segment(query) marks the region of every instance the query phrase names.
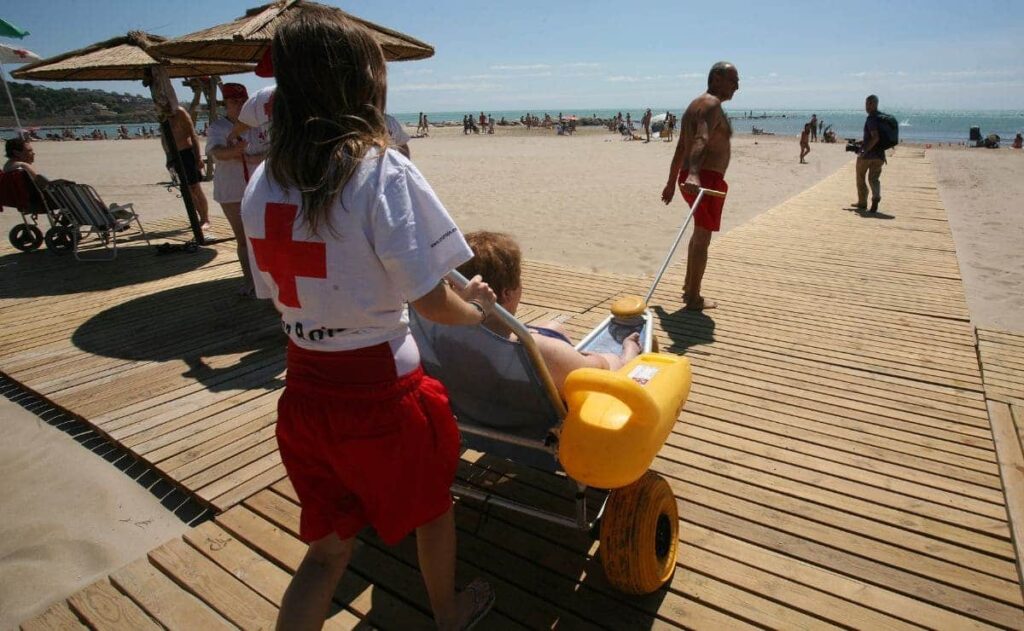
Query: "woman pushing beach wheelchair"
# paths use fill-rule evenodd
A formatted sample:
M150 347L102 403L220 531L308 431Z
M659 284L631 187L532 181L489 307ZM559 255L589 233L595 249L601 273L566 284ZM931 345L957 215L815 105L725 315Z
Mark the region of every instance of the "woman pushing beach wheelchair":
M553 522L599 534L601 560L612 585L639 595L659 589L673 574L678 534L677 502L666 480L646 470L672 430L690 388L690 366L685 358L654 352L653 318L647 304L668 263L667 259L646 298L628 297L615 303L611 315L574 347L551 330L528 330L512 316L521 292L517 249L498 243L493 252L515 260L465 279L455 268L481 262L415 165L390 147L385 119L386 69L381 50L368 32L334 8L312 5L276 29L271 51L277 86L272 106L273 133L267 158L253 173L242 202L241 214L257 296L272 299L288 338L286 384L278 405L276 433L282 461L301 503L300 538L310 545L281 601L278 629L321 628L336 586L352 558L357 534L371 524L385 544L395 545L415 529L418 559L435 620L440 629L470 629L486 616L496 599L492 586L479 578L455 590L455 531L451 496L476 497ZM563 473L577 488L578 505L574 517L557 515L454 484L463 437L470 446L529 465ZM611 490L591 520L584 490L589 487Z

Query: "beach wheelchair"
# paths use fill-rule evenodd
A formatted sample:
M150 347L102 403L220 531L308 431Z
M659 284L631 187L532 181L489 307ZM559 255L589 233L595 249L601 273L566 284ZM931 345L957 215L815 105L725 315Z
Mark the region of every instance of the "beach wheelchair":
M47 234L56 227L70 225L69 220L63 217L49 199L42 192L29 172L19 168L8 172L0 172L0 211L5 207L15 208L21 214L22 222L14 226L9 233L9 241L18 251L29 252L39 249L45 240L44 234L39 225L39 215L46 217L49 227Z
M600 540L599 557L609 583L623 593L642 595L659 590L674 574L678 544L678 513L676 499L668 481L648 469L674 427L690 392L691 368L688 358L657 352L653 315L648 305L704 195L724 197L724 193L701 189L646 296L622 296L612 304L611 313L574 348L582 352L620 353L626 336L639 332L642 353L616 372L582 367L569 374L563 386L564 402L527 327L498 304L492 310L515 334L517 341L504 338L481 326L451 326L434 323L409 310L410 328L419 348L424 370L446 386L466 448L558 474L575 487L575 515L554 513L456 482L451 493L591 534ZM590 519L587 503L587 488L606 490L594 519ZM464 287L468 279L454 271L447 278L454 286Z
M418 345L425 371L445 384L466 448L564 476L574 486L575 514L570 516L544 510L457 483L451 488L454 496L478 500L598 536L601 562L610 583L623 593L646 594L657 590L671 578L676 564L678 516L675 498L667 480L647 470L674 425L690 388L690 365L685 358L650 352L653 342L651 313L647 308L626 318L611 316L576 348L607 352L633 331L640 331L645 352L617 372L582 368L570 374L564 386L564 404L526 327L498 306L501 319L515 332L519 342L500 337L483 327L449 326L432 323L410 310L411 329ZM589 519L586 490L590 487L607 490L595 519ZM465 279L456 275L451 281L460 285Z

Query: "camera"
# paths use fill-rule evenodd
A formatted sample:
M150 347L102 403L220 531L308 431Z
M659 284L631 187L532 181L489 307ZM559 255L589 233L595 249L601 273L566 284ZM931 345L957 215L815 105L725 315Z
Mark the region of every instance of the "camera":
M854 139L846 138L847 143L845 147L845 151L849 152L860 153L862 146L862 141Z

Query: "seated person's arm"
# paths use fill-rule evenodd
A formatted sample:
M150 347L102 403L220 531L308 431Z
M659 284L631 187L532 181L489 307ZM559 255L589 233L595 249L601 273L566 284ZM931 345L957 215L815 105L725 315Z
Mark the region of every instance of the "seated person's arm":
M640 354L639 335L634 333L624 340L622 353L618 355L608 354L587 354L581 353L567 343L537 334L533 336L552 378L560 393L569 373L579 368L591 368L613 370L617 370Z
M442 281L424 296L410 302L411 306L421 315L429 320L446 325L474 325L482 323L486 314L468 301L478 302L483 308L490 308L495 302L494 293L487 284L482 282L481 277L477 274L460 293L456 293L446 282Z

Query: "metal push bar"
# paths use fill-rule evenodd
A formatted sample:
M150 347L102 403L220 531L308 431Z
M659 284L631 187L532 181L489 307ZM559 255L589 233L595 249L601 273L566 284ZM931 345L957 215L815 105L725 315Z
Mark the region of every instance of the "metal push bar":
M667 268L692 218L695 211L699 206L705 194L709 196L722 198L726 197L726 193L709 189L701 188L692 206L687 217L679 231L675 240L653 283L644 300L648 304L655 290Z

